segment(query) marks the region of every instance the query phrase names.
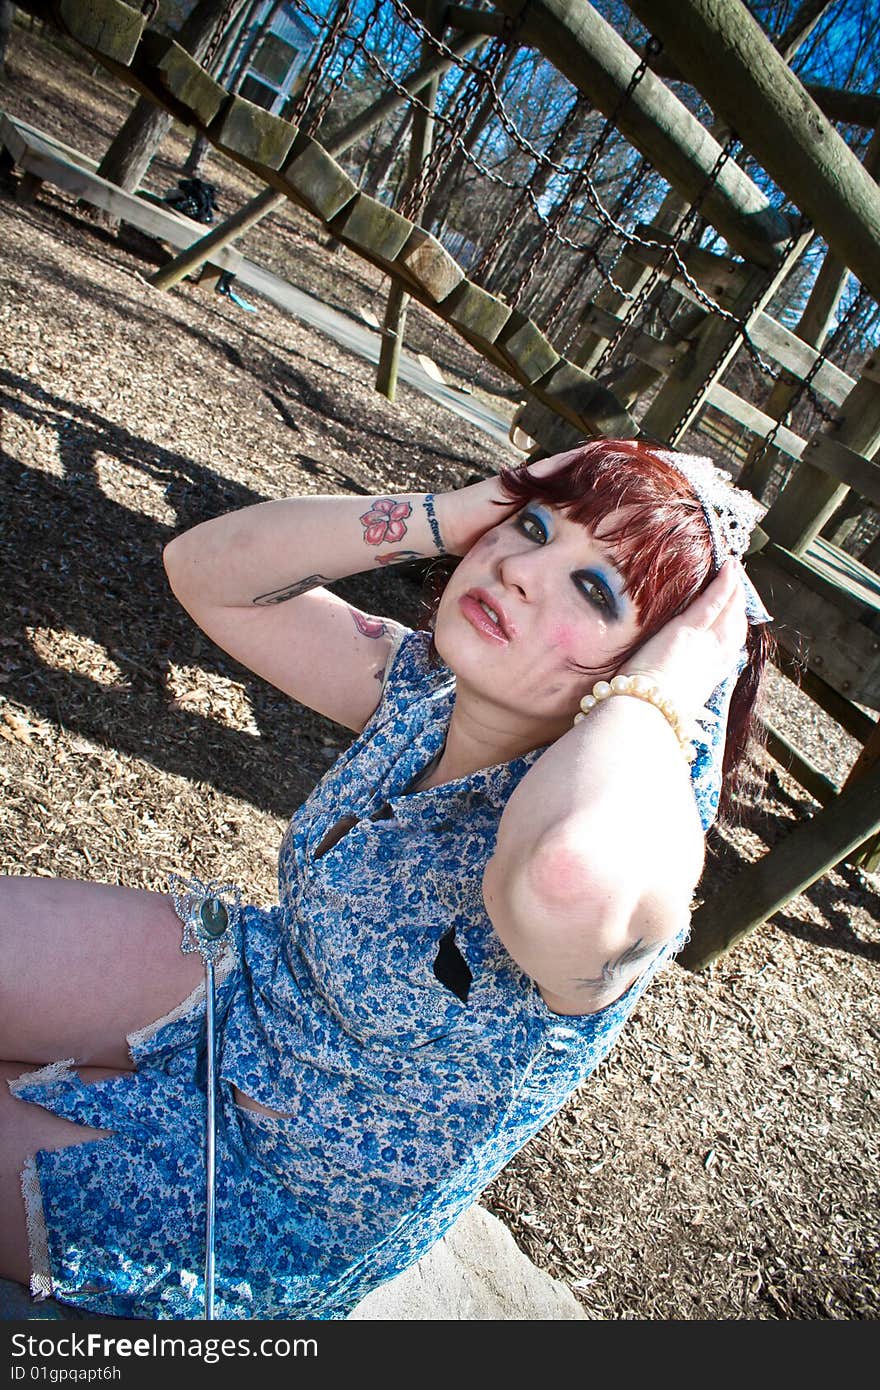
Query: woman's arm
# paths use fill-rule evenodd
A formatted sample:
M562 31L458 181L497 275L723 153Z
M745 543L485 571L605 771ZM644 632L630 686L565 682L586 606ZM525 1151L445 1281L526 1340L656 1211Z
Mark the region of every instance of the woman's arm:
M222 648L255 673L303 703L350 728L360 731L378 705L382 675L399 625L388 619L365 614L326 589L324 584L353 574L412 559L463 553L482 531L497 523L506 513L492 502L503 497L495 479L442 495L388 493L377 497L325 496L297 497L259 504L204 522L172 540L164 550L164 563L173 592L198 625Z
M615 697L602 702L546 751L520 783L501 817L495 853L484 874L484 900L493 925L513 958L537 983L548 1005L559 1013L588 1013L600 1009L623 993L657 952L687 924L693 891L703 868L703 837L687 765L672 729L658 708L634 697ZM689 609L646 643L627 664L627 672L649 675L685 714L693 715L733 666L745 636L743 600L734 565L729 563Z

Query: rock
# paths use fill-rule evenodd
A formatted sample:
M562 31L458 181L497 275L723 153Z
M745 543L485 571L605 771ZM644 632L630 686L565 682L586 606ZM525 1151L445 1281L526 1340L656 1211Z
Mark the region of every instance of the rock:
M413 1267L368 1295L350 1315L350 1320L588 1320L587 1314L566 1285L540 1270L521 1252L504 1224L476 1204L465 1213L439 1243Z

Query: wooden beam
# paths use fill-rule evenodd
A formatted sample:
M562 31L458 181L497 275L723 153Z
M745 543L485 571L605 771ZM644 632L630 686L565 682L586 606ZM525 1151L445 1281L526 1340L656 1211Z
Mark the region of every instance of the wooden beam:
M848 489L821 469L802 462L765 515L762 525L775 543L796 553L804 552L842 502ZM830 438L869 459L880 449L880 383L865 375L856 384L842 405L840 419Z
M765 436L778 424L774 419L717 381L709 387L706 396L706 403L759 436ZM806 441L785 426L779 426L775 439L775 448L796 460L800 459L806 447Z
M674 446L701 409L708 391L721 377L741 347L741 334L737 324L716 315L708 316L695 335L693 349L673 370L645 413L641 424L645 433ZM788 248L786 256L773 273L751 266L746 282L732 308L733 318L743 321L747 329L777 291L802 253L807 238L806 233Z
M807 216L826 241L875 296L880 297L880 190L813 100L740 0L628 0L630 7L652 33L660 38L676 63L720 117L726 120L755 158Z
M730 160L707 190L707 181L722 148L707 130L656 76L648 70L623 107L620 102L641 59L585 0L493 0L496 7L520 22L516 37L536 47L606 115L616 112L616 125L629 142L651 161L664 178L691 204L706 192L700 211L738 253L757 264L772 266L778 257L775 248L791 236L792 220L772 209L766 195Z
M706 901L693 915L691 940L678 957L680 963L693 971L704 968L854 851L880 829L880 764L876 764L860 781L834 799L822 812L798 824L767 854L743 870L724 886L724 891Z
M862 497L880 507L880 462L869 460L827 435L817 435L811 439L803 456L805 462L820 470L831 478L855 490Z

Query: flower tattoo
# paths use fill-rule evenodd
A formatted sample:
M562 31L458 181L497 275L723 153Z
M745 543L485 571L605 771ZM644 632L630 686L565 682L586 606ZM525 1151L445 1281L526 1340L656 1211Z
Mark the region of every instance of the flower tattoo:
M362 515L360 519L365 528L364 540L368 544L376 546L386 542L398 542L405 536L407 529L404 519L412 514L411 504L404 502L397 502L389 498L376 500L368 512Z

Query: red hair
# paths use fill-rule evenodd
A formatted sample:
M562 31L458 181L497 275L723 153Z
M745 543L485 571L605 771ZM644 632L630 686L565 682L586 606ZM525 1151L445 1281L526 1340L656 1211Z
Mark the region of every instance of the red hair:
M640 441L599 439L586 442L554 473L538 478L529 473L528 465L500 470L499 479L503 493L521 507L536 499L552 504L591 530L603 521L602 541L609 544L629 594L637 609L642 630L637 642L617 656L615 669L620 669L642 643L682 612L716 575L710 531L702 506L687 479L663 458L656 448ZM722 822L730 822L736 797L746 779L747 753L751 739L760 740L758 714L766 664L774 645L766 624L750 625L746 643L746 664L735 686L729 709L718 816ZM608 523L619 512L619 521Z

